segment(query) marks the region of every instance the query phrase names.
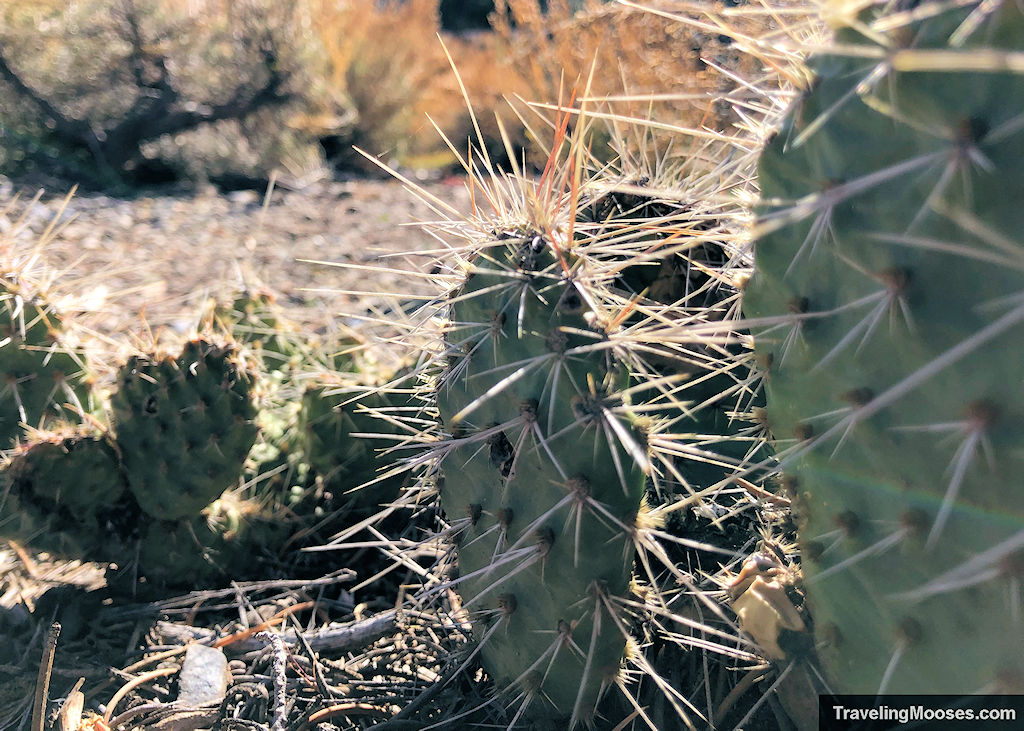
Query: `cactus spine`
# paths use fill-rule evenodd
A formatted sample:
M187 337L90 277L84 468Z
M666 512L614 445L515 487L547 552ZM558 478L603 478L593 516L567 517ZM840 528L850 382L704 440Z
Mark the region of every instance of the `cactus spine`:
M1021 116L1024 82L1018 59L1024 39L1024 15L1017 3L901 3L841 2L830 4L837 27L835 48L810 59L816 80L791 111L759 162L763 204L754 276L745 294L745 312L756 324L755 341L766 371L767 417L797 508L809 603L833 685L840 691L863 693L971 693L1022 688L1024 647L1020 608L1021 555L1024 548L1024 450L1024 407L1018 343L1024 341L1024 248L1021 243L1024 145Z

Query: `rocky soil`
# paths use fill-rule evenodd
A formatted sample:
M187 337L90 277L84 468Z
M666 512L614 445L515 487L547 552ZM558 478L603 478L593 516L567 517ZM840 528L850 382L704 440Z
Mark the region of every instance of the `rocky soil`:
M0 254L20 261L36 250L43 264L57 272L52 289L62 311L73 313L100 338L130 341L148 330L185 333L194 326L208 297L225 296L240 285L264 286L276 293L291 317L316 330L377 305L386 307L387 293L400 297L423 292L427 282L403 275L343 266L387 265L400 269L429 270L433 256L423 252L439 243L416 222L436 221L441 217L398 182L373 180L316 183L299 190L274 189L267 195L248 190L219 195L214 188L193 193L157 193L126 200L97 195L76 195L65 204L64 196L45 193L40 198L0 177ZM424 184L424 190L461 210L469 208L469 196L460 179Z

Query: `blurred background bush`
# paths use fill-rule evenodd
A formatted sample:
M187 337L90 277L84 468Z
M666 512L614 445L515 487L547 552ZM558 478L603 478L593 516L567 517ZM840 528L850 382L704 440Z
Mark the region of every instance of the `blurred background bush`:
M495 115L501 117L515 148L546 134L545 109L526 105L528 101L553 103L575 88L579 97L594 66L589 92L591 107L624 115L657 115L681 125L720 124L729 111L709 100L723 80L706 62L730 66L729 39L655 13L595 0L468 0L41 0L5 0L0 6L0 173L8 176L67 180L107 190L183 181L213 183L222 189L261 188L272 174L297 181L326 173L368 173L375 166L352 149L356 146L392 165L428 173L450 171L457 160L432 125L436 125L458 150L465 150L474 128L444 49L449 51L478 117L488 151L501 158L505 152ZM622 145L611 132L604 141Z

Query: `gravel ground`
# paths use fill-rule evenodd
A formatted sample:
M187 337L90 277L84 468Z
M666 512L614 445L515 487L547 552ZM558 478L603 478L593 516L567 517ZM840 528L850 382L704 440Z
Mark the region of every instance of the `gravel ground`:
M416 223L440 218L398 182L371 180L315 183L300 190L273 189L265 206L265 196L250 190L220 195L212 188L192 194L155 194L126 200L96 195L74 196L59 216L64 196L45 194L35 202L32 193L0 177L0 248L20 259L43 239L41 262L59 273L53 287L61 311L79 313L79 321L103 336L121 337L162 328L184 333L194 324L208 296L225 296L241 283L264 286L275 292L291 317L314 329L323 327L340 313L357 313L380 298L341 293L349 291L416 293L417 280L395 273L375 272L302 262L308 260L366 265L385 263L384 256L405 253L413 256L387 259L389 266L429 268L431 257L415 254L438 243ZM465 211L470 199L460 179L424 184L428 192ZM48 241L43 235L57 218L55 233Z

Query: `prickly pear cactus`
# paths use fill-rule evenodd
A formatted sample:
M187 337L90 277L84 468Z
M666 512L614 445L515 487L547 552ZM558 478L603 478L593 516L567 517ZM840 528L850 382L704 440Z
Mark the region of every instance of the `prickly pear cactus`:
M108 528L125 510L126 489L115 450L108 437L85 433L79 429L66 429L58 432L37 434L11 454L1 470L5 499L0 511L3 535L66 556L94 558L103 553L116 553L117 536Z
M301 363L305 348L298 326L286 317L277 302L276 296L268 290L259 288L253 289L247 288L238 293L230 305L220 305L213 307L212 317L233 339L244 345L262 361L264 369L269 372L297 366Z
M91 411L92 407L83 359L63 345L62 319L41 295L31 293L16 280L0 277L0 378L4 379L0 387L0 448L10 448L23 436L22 423L34 428L45 428L70 415L62 406L69 403L79 414Z
M297 430L300 447L313 472L333 496L333 504L349 512L373 512L395 500L406 476L401 470L389 476L398 457L388 457L383 452L396 446L402 430L383 418L399 406L411 407L412 403L401 395L364 388L341 388L325 377L308 383L302 397Z
M139 569L151 584L163 587L206 586L261 576L263 569L261 559L283 543L292 526L256 499L242 499L229 490L198 514L175 520L153 520L149 522L138 544Z
M116 437L130 488L142 509L154 518L173 519L196 514L237 481L256 435L255 408L251 391L252 377L232 347L195 339L186 344L180 357L133 356L118 372L117 389L111 397Z
M621 603L628 593L634 553L633 537L641 507L647 463L645 438L633 428L620 391L628 378L603 344L604 334L587 299L591 283L571 252L532 230L509 233L481 249L466 266L465 284L451 298L448 365L438 388L437 405L449 440L443 446L441 501L453 528L459 563L459 592L477 620L482 662L510 701L529 717L568 720L571 726L591 721L601 692L618 679L629 635Z
M964 693L1024 690L1024 638L1019 596L1024 550L1024 403L1020 343L1024 341L1024 208L1024 126L1021 114L1024 86L1018 57L1024 44L1024 14L1019 3L836 3L829 5L838 25L835 49L810 59L816 80L791 111L759 162L763 199L755 274L745 295L745 314L756 324L755 341L766 370L767 420L798 509L806 588L824 659L836 690L858 693Z
M577 230L580 238L616 241L606 256L620 270L611 285L625 297L647 306L637 310L656 311L665 322L680 322L696 316L707 321L731 321L740 294L737 284L750 268L733 244L735 223L716 202L693 200L694 192L686 188L687 176L678 174L682 181L668 174L663 182L644 176L604 182L602 189L580 212L581 225ZM693 493L721 482L740 465L763 454L762 440L752 433L747 412L761 401L744 383L750 379L749 349L741 345L737 336L706 344L686 342L686 358L671 352L645 354L645 360L660 377L673 379L671 388L649 410L668 423L663 433L671 433L675 454L674 491ZM631 320L640 323L645 315L637 313Z

